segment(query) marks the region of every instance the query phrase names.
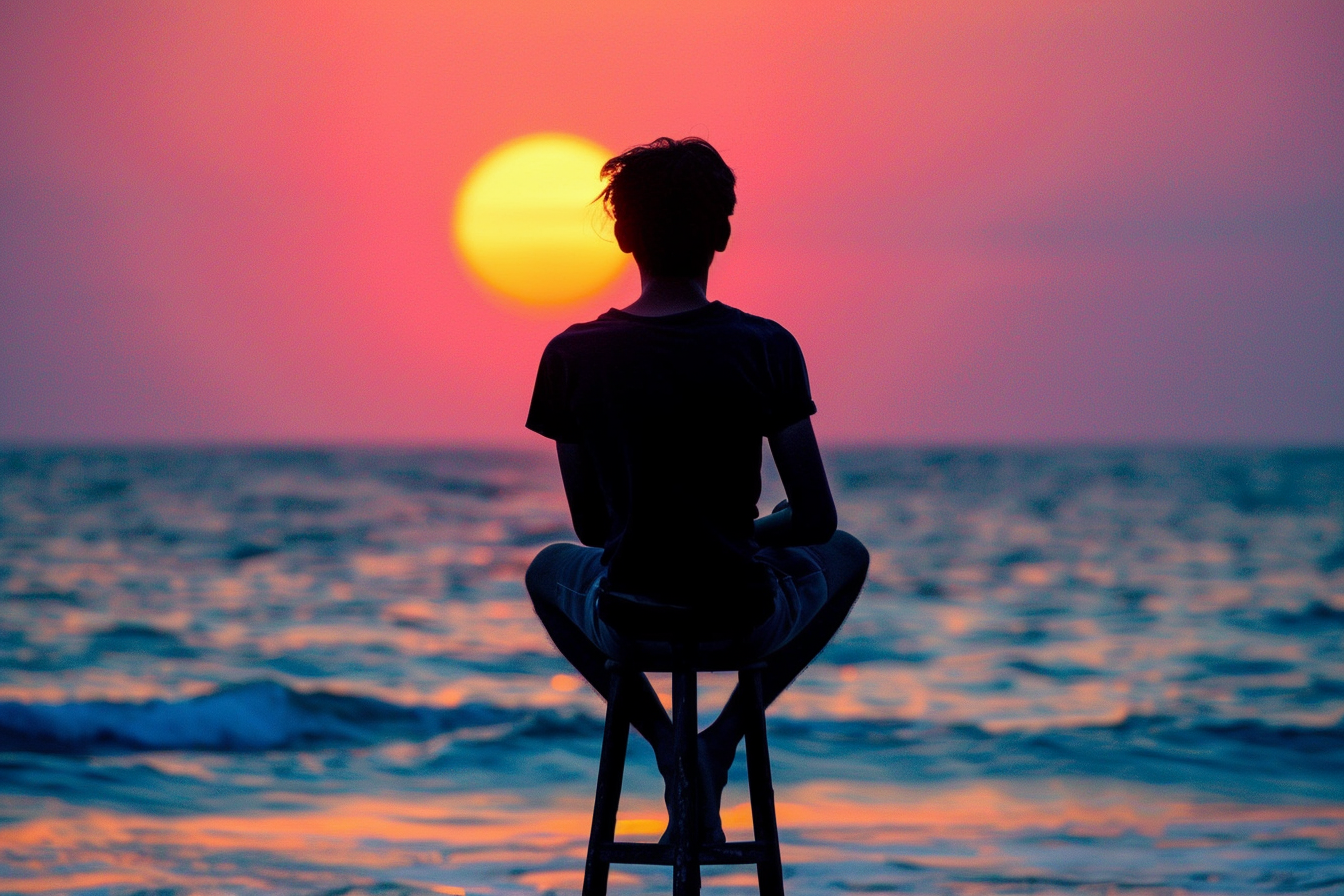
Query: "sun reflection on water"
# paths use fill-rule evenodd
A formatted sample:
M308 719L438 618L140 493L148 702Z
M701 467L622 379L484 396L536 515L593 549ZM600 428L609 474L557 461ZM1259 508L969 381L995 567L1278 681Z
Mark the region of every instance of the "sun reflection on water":
M15 892L51 892L124 885L177 887L195 892L263 890L280 887L371 886L391 882L445 892L444 887L501 892L567 890L579 885L590 816L586 804L572 799L541 805L527 804L515 792L479 792L434 800L353 796L309 799L296 806L292 794L275 794L289 804L285 812L156 817L92 809L25 821L6 828L3 853L13 875L5 887ZM1327 851L1344 848L1344 806L1263 806L1175 801L1137 790L1088 791L1061 779L1030 787L987 784L935 790L823 781L780 790L777 807L790 875L805 889L853 869L867 869L864 879L913 884L935 872L963 881L953 891L973 892L978 874L1006 881L1047 873L1036 862L1080 842L1108 840L1126 849L1245 861L1244 847L1227 837L1230 832L1249 833L1261 853ZM626 814L617 830L623 839L655 839L666 819ZM750 805L742 803L725 808L724 821L731 838L750 835ZM625 869L617 881L650 892L660 887L660 872ZM730 873L714 878L719 885L734 885L747 879ZM635 800L635 814L654 805Z
M15 892L337 893L538 893L578 888L604 706L547 642L522 589L522 572L543 543L572 537L552 458L475 452L90 452L0 452L0 889ZM1344 454L1071 451L1067 452L853 451L829 457L843 519L873 550L870 585L837 639L770 711L772 753L791 892L1192 892L1326 891L1344 876L1344 679ZM633 738L620 836L655 840L665 822L651 751ZM730 837L750 833L739 761L725 803ZM620 892L665 892L665 873L622 868ZM755 891L743 869L710 869L705 880L722 892ZM706 718L732 689L732 675L705 675L701 687ZM764 507L781 496L769 477Z

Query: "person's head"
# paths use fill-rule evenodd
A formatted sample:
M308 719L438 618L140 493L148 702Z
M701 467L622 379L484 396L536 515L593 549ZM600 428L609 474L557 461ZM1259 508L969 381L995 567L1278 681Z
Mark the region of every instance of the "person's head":
M735 175L709 143L693 136L678 141L664 137L630 149L607 161L600 172L608 184L599 197L615 222L615 235L622 250L632 253L643 272L659 276L702 276L707 270L715 252L724 250L730 233L729 218L735 207Z

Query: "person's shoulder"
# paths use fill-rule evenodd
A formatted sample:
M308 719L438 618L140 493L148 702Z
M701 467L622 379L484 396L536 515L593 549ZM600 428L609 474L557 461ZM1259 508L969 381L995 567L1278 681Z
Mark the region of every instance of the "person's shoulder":
M595 338L601 338L613 329L613 320L607 312L593 320L580 322L572 324L551 339L547 346L547 351L563 351L569 348L581 346Z
M733 325L751 333L765 343L797 347L797 340L786 327L772 319L750 313L734 307L725 305L724 308L731 313L731 321Z
M577 322L569 326L554 338L559 339L579 337L591 333L609 330L616 320L610 312L606 312L592 320Z

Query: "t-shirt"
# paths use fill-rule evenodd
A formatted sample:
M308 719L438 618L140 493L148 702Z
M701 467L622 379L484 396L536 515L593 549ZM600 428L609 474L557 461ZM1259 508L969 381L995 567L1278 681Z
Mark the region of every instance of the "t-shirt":
M815 413L802 352L793 336L778 323L714 302L691 311L660 317L643 317L612 309L593 321L572 326L551 341L542 356L527 422L528 428L557 441L584 445L593 459L612 525L603 556L611 589L643 594L682 606L715 607L726 615L755 615L769 588L764 568L754 561L753 520L758 516L762 439Z

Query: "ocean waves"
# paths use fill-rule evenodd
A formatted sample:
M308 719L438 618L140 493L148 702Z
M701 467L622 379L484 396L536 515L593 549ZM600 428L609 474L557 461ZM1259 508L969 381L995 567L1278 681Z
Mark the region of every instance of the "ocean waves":
M1318 798L1344 799L1344 726L1271 725L1252 719L1212 724L1167 717L1134 716L1114 724L1055 725L1044 729L992 731L976 725L944 725L876 719L771 718L771 738L782 781L820 776L833 779L901 782L1080 777L1172 783L1216 793L1277 791ZM272 681L255 681L187 699L134 702L85 701L54 704L0 703L0 751L45 754L107 754L166 751L237 753L305 751L396 742L419 743L450 735L470 741L481 764L499 764L503 752L513 755L521 773L540 749L563 747L583 755L596 752L602 719L580 709L521 707L478 702L451 707L409 706L364 696L298 691ZM422 764L440 763L447 740L436 749L414 753ZM453 761L457 772L470 774L473 760L458 752Z
M602 728L603 702L555 652L527 602L522 573L541 545L573 536L553 457L478 451L42 450L0 451L0 869L36 891L346 892L360 880L392 893L408 869L424 869L451 891L527 894L576 888ZM770 709L769 735L794 890L967 893L1006 889L1237 893L1338 888L1344 830L1344 452L1205 449L952 450L866 449L828 455L843 525L871 548L869 583L836 639ZM633 735L623 811L640 831L660 829L663 786L650 750ZM750 832L740 761L732 770L724 823ZM730 675L702 680L703 721L728 695ZM767 469L763 508L784 496ZM651 876L639 892L666 889Z
M527 714L482 703L450 708L406 707L373 698L320 692L303 693L267 680L221 688L213 693L178 701L115 702L97 701L46 704L0 703L0 750L50 753L179 750L241 752L311 748L336 744L366 744L393 738L421 739L465 727L517 725Z
M1316 727L1265 724L1255 719L1222 724L1200 724L1177 718L1136 716L1108 725L1057 726L1038 730L988 731L976 725L939 726L841 721L780 720L771 728L774 740L788 756L782 778L820 776L854 781L877 779L910 783L984 780L1045 781L1067 778L1159 784L1226 798L1344 800L1344 725Z

